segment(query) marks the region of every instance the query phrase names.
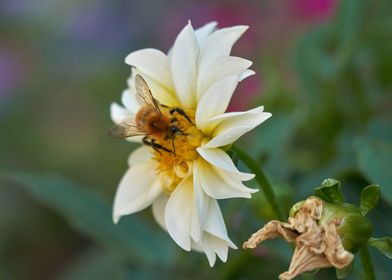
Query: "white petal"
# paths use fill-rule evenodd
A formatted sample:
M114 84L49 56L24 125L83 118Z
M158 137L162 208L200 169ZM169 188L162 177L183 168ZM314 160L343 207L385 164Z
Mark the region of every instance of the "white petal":
M238 76L230 76L225 78L218 81L212 85L202 97L197 106L196 114L195 118L197 127L202 131L209 127L206 122L210 119L225 112L228 106L233 93L238 83Z
M232 127L227 129L223 131L211 140L206 144L205 143L204 147L211 148L215 148L225 146L233 143L234 142L244 134L248 132L254 128L254 126L238 126L236 127Z
M207 233L205 233L203 237L203 240L202 247L205 251L206 254L209 261L210 266L213 267L216 259L216 257L215 252L219 257L223 262L227 262L228 248L229 247L226 241Z
M128 165L130 166L144 162L151 159L152 156L150 147L142 146L133 151L130 155L128 159Z
M148 85L155 99L156 99L160 102L158 103L171 107L175 107L179 105L179 103L174 92L174 90L172 91L168 90L168 89L163 87L148 76L143 74L142 72L139 72L144 78Z
M165 224L170 235L177 244L186 251L190 251L191 247L191 236L190 238L191 226L192 208L189 203L192 202L193 196L192 180L188 178L184 180L178 185L170 196L165 209Z
M206 39L212 32L216 30L217 22L210 22L194 30L195 34L199 47L202 47L204 44ZM168 52L168 55L169 59L171 58L172 48L170 48Z
M176 98L177 98L174 92L174 88L171 88L165 87L160 83L155 80L143 72L139 70L134 68L132 71L132 75L130 79L129 78L128 83L134 87L136 74L138 74L142 76L145 80L149 87L154 98L158 100L161 104L171 107L175 107L179 105L179 103ZM145 104L141 104L139 105L143 105Z
M248 26L232 26L234 27L223 28L216 31L209 36L206 41L204 47L201 52L202 63L214 60L219 57L223 56L227 56L229 55L234 44L242 35L248 28Z
M211 149L200 147L198 148L197 149L198 153L207 161L211 164L219 168L237 175L243 181L247 181L253 179L255 175L253 174L241 172L237 169L233 162L227 153L222 150L218 148L213 148Z
M256 115L261 115L265 117L270 117L272 113L264 112L264 106L260 106L247 111L241 112L231 112L222 114L215 117L209 120L208 122L212 124L216 127L218 127L218 132L220 128L224 128L231 124L239 124L237 123L245 124L247 123L249 119L251 119Z
M211 241L212 241L212 245L219 258L224 262L228 261L227 260L228 252L228 244L226 241L216 237L212 236L213 237Z
M254 75L256 73L252 70L247 70L242 73L241 74L239 78L239 81L241 81L245 79L250 76Z
M190 222L191 220L190 232L191 240L195 241L197 243L201 241L202 232L202 228L201 228L199 215L196 203L195 196L193 196L191 200L188 202L189 206L191 209L191 213Z
M116 103L112 103L110 109L111 117L113 122L117 124L121 123L124 119L129 118L133 116L130 112L121 106Z
M153 215L158 224L165 230L167 230L166 228L165 221L164 216L165 218L165 209L169 197L165 194L161 194L153 203L152 205L152 209Z
M203 236L203 240L201 244L201 246L208 259L210 266L213 267L216 261L216 256L215 251L212 245L209 236L211 235L207 234L204 234Z
M136 115L140 107L140 106L137 102L135 96L135 92L130 89L127 89L123 91L122 96L122 100L121 98L122 103L125 107L131 114Z
M183 107L188 108L196 108L196 82L197 70L198 46L197 40L195 36L193 28L189 22L179 34L177 37L172 50L171 59L171 68L174 85L178 99Z
M193 243L199 243L201 239L202 233L202 229L200 225L199 210L198 212L197 202L198 202L195 196L195 191L199 198L200 196L200 192L194 190L193 185L192 177L193 169L193 164L188 163L188 173L185 177L183 181L176 187L178 188L181 186L188 188L188 198L186 198L186 209L181 210L179 211L184 211L189 214L184 215L182 222L180 217L179 222L185 225L188 221L189 227L189 233L185 233L185 239L189 235L191 238L191 247ZM201 195L206 196L206 195L201 189ZM209 205L202 205L207 209ZM171 214L166 211L165 216ZM178 195L177 199L181 199L181 196L177 194ZM208 202L207 198L203 200ZM171 207L177 207L175 205ZM186 185L185 187L182 185ZM176 239L173 237L175 241ZM166 226L169 227L169 225Z
M198 99L200 99L205 93L208 88L214 83L226 77L233 75L237 76L239 81L243 80L245 77L245 75L251 74L252 70L245 70L252 65L252 62L248 60L242 58L230 56L222 56L213 61L208 65L208 69L200 69L199 74L198 72L197 91Z
M213 118L209 120L210 129L215 126L213 133L214 137L207 143L203 147L209 148L213 148L220 147L231 144L244 134L257 126L263 122L270 117L271 117L271 113L263 112L263 106L244 112L238 113L227 113Z
M126 138L126 140L130 142L141 143L144 136L134 136Z
M131 214L142 210L149 206L160 194L162 190L160 183L157 179L154 172L155 164L151 161L146 162L134 165L127 170L120 183L115 196L113 210L113 219L116 224L121 216Z
M217 201L213 199L211 199L210 205L208 213L208 219L204 228L205 231L227 242L227 244L232 248L237 250L237 246L232 242L228 236L227 231L219 205Z
M136 74L138 74L137 70L135 69L137 68L131 68L131 72L127 80L127 84L129 89L134 93L136 94L135 79Z
M195 251L202 253L204 252L203 249L200 244L193 241L191 243L191 248L194 252Z
M217 23L218 22L210 22L195 30L195 35L197 39L199 46L200 47L202 47L204 45L205 41L210 34L216 29Z
M252 197L249 195L257 192L260 190L246 187L242 182L243 181L239 175L237 174L229 172L227 172L216 167L215 171L225 182L227 186L229 186L234 189L243 194L243 197L248 198Z
M250 198L252 196L250 194L257 191L246 187L242 184L241 179L238 175L224 171L211 165L202 158L198 158L195 162L194 167L194 176L197 176L200 184L205 192L211 197L217 199L224 199L238 197Z
M224 263L227 259L228 249L229 246L234 249L237 249L236 245L229 239L224 221L218 204L216 200L211 199L210 205L208 213L208 219L204 229L205 231L203 235L201 245L208 258L211 267L214 265L216 257L215 252Z
M218 62L229 56L233 45L247 29L247 26L235 26L233 27L225 28L218 30L214 32L207 38L203 47L200 52L199 78L197 83L198 89L198 93L203 93L203 88L201 87L205 84L209 85L207 84L214 82L208 73L211 73L211 75L215 75L212 70L216 70L214 66L220 63Z
M130 65L135 67L141 72L148 76L152 79L159 83L164 87L169 89L173 89L173 84L170 69L170 65L168 57L162 52L156 49L148 48L146 49L142 49L131 53L126 57L125 62Z
M205 174L200 174L200 170L201 169L197 168L197 164L194 164L193 175L193 179L195 196L196 206L197 208L200 227L203 228L206 220L207 218L207 214L209 206L209 198L203 189L201 179L204 175Z
M205 43L205 41L210 34L214 31L216 30L217 22L210 22L194 30L197 41L200 49ZM172 48L170 48L168 52L168 56L170 60L171 57L172 51Z

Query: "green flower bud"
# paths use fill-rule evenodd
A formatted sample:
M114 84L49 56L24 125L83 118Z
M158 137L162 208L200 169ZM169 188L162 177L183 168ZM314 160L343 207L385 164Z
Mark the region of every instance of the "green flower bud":
M367 217L362 215L360 209L354 205L346 203L338 204L334 204L325 202L324 207L323 214L320 220L320 226L330 223L332 221L338 221L337 231L342 241L343 247L350 252L355 253L359 250L361 246L365 245L370 237L373 231L373 227L371 222Z

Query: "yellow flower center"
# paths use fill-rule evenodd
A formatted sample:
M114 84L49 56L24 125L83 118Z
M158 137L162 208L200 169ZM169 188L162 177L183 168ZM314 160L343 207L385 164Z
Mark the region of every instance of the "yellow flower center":
M201 144L204 136L200 130L198 130L195 124L195 115L194 111L188 110L184 110L185 114L183 114L176 112L172 114L172 118L176 118L174 124L180 131L174 134L170 137L164 136L154 140L158 144L164 149L155 149L153 159L158 163L157 168L164 191L168 194L170 194L188 173L192 167L191 162L197 159L199 155L196 150Z

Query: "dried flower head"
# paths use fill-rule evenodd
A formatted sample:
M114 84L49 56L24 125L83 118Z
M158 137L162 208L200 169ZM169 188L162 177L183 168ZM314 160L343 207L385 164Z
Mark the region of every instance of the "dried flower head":
M301 273L321 268L332 267L341 268L345 267L351 263L353 259L353 254L344 248L338 228L342 220L334 218L322 222L322 219L325 214L325 202L317 197L309 197L306 201L301 203L293 217L289 217L288 223L277 221L271 221L258 231L251 236L248 241L243 244L243 248L254 248L260 243L266 240L282 237L287 241L291 243L295 243L295 249L290 266L288 271L280 274L279 279L286 280L292 279Z

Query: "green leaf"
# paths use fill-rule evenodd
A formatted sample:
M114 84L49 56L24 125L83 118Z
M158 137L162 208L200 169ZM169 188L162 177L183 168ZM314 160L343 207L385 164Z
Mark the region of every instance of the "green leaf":
M377 185L369 185L362 190L361 195L361 199L359 209L360 207L361 212L363 215L367 215L367 213L377 205L379 199L380 193L379 186Z
M122 259L116 254L110 253L109 251L98 248L93 247L88 249L84 251L67 265L60 275L55 280L74 280L97 279L126 279L125 275L126 273L125 266Z
M286 115L278 115L271 119L261 128L255 131L255 137L252 138L250 143L243 147L248 147L251 149L245 149L249 152L256 158L263 156L267 156L265 161L263 163L263 167L272 177L281 178L281 181L290 176L290 161L286 159L289 154L288 148L290 140L295 133L301 119L300 113L299 112ZM259 140L263 138L263 142Z
M314 192L316 196L320 197L323 200L327 202L334 203L340 203L344 202L344 198L343 195L340 190L341 186L341 183L335 179L330 178L323 181L320 187L315 188Z
M390 258L392 258L392 237L385 237L381 238L370 238L368 242L370 246L371 246L377 249L387 257Z
M354 265L354 261L353 260L350 264L343 268L339 269L338 268L334 271L336 271L336 275L338 279L342 279L346 278L352 273Z
M358 139L356 142L356 152L359 168L366 177L371 182L377 183L381 188L381 197L385 199L388 203L392 204L392 145L386 142L378 140L372 139Z
M330 63L335 61L332 59L323 59L326 57L325 52L322 46L328 42L333 34L331 27L327 25L320 26L311 32L309 32L299 40L294 52L294 65L300 84L302 91L306 96L306 97L311 103L316 105L326 100L321 92L324 88L320 86L320 82L322 83L323 72L325 72L324 67L328 69L327 73L332 71L329 69L334 69L334 65Z
M174 247L168 236L162 231L154 228L135 215L123 218L119 224L115 225L112 221L112 208L102 199L85 190L76 184L62 178L56 177L42 177L21 173L6 173L7 178L21 186L33 196L41 202L54 210L67 219L70 225L75 229L88 236L126 258L130 260L150 264L161 264L166 265L174 261Z
M341 2L341 8L337 20L340 28L338 28L340 45L339 46L339 52L340 56L344 56L340 59L342 59L350 54L349 53L353 51L352 49L358 46L358 41L360 38L361 32L363 32L363 26L365 22L366 16L366 12L369 7L365 0L347 0Z

